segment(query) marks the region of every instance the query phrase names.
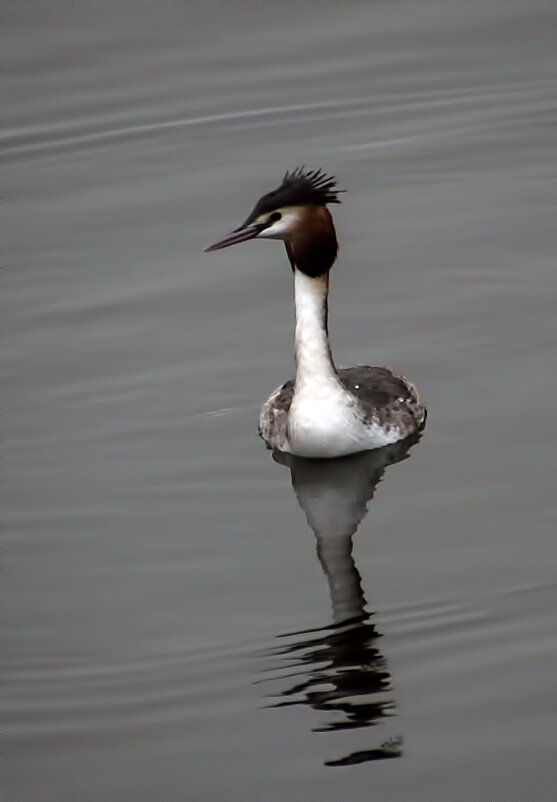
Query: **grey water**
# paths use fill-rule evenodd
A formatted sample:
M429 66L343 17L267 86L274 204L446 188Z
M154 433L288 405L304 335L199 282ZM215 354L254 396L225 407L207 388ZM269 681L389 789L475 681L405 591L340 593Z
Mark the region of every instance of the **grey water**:
M556 456L555 5L547 2L147 3L47 3L4 3L4 391L3 790L10 802L209 801L550 802L555 790L557 635ZM330 328L338 364L391 364L417 382L429 406L429 424L420 443L319 466L272 456L256 436L258 405L293 370L292 278L282 245L261 241L206 255L202 248L241 223L257 199L300 163L335 174L346 195L334 214L342 250L331 277Z

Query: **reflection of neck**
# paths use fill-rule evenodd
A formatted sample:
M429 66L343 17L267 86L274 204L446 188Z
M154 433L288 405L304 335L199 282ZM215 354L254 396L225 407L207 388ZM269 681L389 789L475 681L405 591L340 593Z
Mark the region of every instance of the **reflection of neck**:
M315 278L310 277L296 268L294 274L296 321L295 341L297 370L296 375L296 385L298 389L306 383L313 383L320 379L330 379L336 381L337 377L330 350L328 338L327 323L328 274Z
M365 608L366 603L361 586L361 579L352 556L353 537L366 513L368 504L372 499L376 487L382 478L387 467L406 458L410 443L404 442L337 460L307 460L284 454L274 456L277 461L290 467L292 486L300 506L305 514L308 524L316 536L318 557L328 582L335 624L357 620L361 621L368 617Z
M333 611L333 619L336 624L362 618L366 602L361 585L361 578L352 557L352 536L338 535L340 536L323 538L318 536L317 543L317 553L328 582Z
M373 492L374 485L363 461L359 459L350 461L343 471L341 465L336 468L330 468L327 476L327 465L314 466L310 463L293 472L293 484L298 500L306 515L307 520L317 539L317 554L328 582L334 620L337 624L354 619L362 619L366 602L361 585L361 578L352 557L353 536L366 512L366 505Z

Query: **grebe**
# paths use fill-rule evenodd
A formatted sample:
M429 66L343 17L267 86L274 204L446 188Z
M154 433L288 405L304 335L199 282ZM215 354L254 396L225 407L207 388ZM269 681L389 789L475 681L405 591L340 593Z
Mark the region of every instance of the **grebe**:
M336 259L338 246L335 229L327 204L340 202L335 179L318 170L312 171L299 168L286 173L280 186L262 197L241 226L206 249L212 252L253 238L283 240L293 273L296 319L295 339L296 369L295 378L278 387L262 406L259 422L259 433L270 449L310 458L334 458L386 446L420 432L425 425L426 410L414 385L403 376L385 367L360 366L337 369L333 361L328 338L328 309L329 273Z

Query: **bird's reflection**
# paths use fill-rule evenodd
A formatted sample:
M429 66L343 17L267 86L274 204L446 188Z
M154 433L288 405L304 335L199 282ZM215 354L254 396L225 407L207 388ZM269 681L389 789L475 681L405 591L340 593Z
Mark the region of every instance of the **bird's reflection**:
M280 673L282 681L287 667L289 686L273 696L273 707L306 704L325 715L324 723L314 730L320 732L347 730L371 727L392 714L395 708L391 678L386 661L379 647L380 634L375 627L372 614L367 612L361 578L352 555L352 538L367 511L367 507L387 467L406 458L414 440L341 459L327 461L307 460L283 454L275 454L273 459L290 468L293 489L317 540L317 554L328 583L332 607L332 624L325 627L279 635L280 646L272 651L273 658L283 658ZM402 756L402 738L398 735L385 739L375 747L352 752L346 756L325 762L332 767Z

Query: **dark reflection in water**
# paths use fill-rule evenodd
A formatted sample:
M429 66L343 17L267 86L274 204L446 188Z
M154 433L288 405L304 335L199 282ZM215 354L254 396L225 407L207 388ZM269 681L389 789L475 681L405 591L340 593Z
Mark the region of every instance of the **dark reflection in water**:
M375 627L372 614L368 612L360 575L354 561L352 539L367 511L367 507L387 467L406 458L415 440L333 461L306 460L282 454L274 455L275 460L290 468L293 490L317 539L317 554L328 583L332 607L332 624L324 627L278 635L281 644L271 655L285 659L280 675L283 680L285 674L295 681L279 693L280 700L270 706L278 707L306 704L327 715L327 722L315 728L315 732L337 731L371 727L392 714L395 708L391 679L386 660L379 647L380 634ZM402 756L402 736L388 738L377 747L352 752L344 757L326 762L329 766L347 765Z

